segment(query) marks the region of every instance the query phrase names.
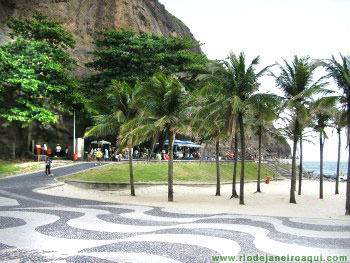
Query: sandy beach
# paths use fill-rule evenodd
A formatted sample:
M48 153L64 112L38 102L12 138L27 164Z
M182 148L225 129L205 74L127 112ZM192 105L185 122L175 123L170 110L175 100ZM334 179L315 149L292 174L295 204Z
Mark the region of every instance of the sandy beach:
M262 183L262 193L254 193L256 189L256 183L245 183L245 205L239 205L239 200L235 198L230 200L232 185L223 185L221 188L221 196L215 196L215 186L174 186L174 202L167 202L167 185L155 186L136 186L136 197L130 196L130 190L104 191L82 189L65 184L46 189L40 189L36 191L43 194L100 201L151 206L162 207L167 208L167 211L175 210L184 213L228 213L252 215L277 216L333 219L350 220L350 216L345 216L345 195L346 185L344 182L340 183L340 195L334 195L335 182L324 181L324 200L319 199L319 182L312 180L303 180L302 196L296 194L297 204L289 204L290 180L284 180L282 181L273 181L268 184ZM236 188L239 189L239 183Z

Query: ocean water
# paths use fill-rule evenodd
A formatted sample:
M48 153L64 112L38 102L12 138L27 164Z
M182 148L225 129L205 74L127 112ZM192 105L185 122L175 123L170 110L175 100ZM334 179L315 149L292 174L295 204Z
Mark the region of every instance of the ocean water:
M317 161L304 161L303 164L303 168L305 171L312 172L312 170L315 174L319 175L320 163ZM337 164L337 162L326 162L326 160L323 164L323 174L326 175L332 175L336 174ZM346 174L347 174L347 166L348 166L347 162L340 162L340 171L341 171Z

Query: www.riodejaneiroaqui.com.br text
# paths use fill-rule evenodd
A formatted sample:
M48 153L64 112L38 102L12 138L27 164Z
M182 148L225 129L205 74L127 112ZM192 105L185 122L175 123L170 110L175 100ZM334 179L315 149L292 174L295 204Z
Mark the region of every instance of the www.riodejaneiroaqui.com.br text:
M239 256L212 256L212 262L239 262L246 263L250 262L269 263L302 263L323 262L342 263L346 263L350 262L350 258L346 256L326 256L322 255L314 256L297 256L289 255L283 256L261 255L241 255Z

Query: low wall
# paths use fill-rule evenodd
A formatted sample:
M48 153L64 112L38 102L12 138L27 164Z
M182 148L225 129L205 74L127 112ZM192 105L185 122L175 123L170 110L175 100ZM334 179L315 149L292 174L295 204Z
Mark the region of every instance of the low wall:
M84 189L105 190L119 190L130 189L130 183L128 182L109 183L107 182L93 182L76 180L70 179L66 179L64 183L77 187ZM172 185L177 186L202 187L205 186L214 186L217 184L213 183L175 183ZM163 185L167 186L167 183L149 182L134 182L135 186L142 186L147 187L152 186ZM250 180L245 182L245 183L249 183L256 182L256 180ZM228 182L221 183L221 186L222 185L233 184L229 182ZM265 179L262 179L261 182L265 182ZM276 180L282 180L280 179L273 179ZM236 183L239 184L239 182Z

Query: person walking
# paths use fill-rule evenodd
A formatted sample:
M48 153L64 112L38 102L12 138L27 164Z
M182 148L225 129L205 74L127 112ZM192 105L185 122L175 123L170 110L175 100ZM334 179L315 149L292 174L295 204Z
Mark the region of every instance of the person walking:
M98 148L96 154L96 159L98 163L99 161L99 165L101 165L102 152L101 152L100 148ZM94 164L97 165L97 163Z
M51 174L52 160L49 158L51 157L47 157L46 161L46 165L45 174L48 176L53 176L52 172Z

